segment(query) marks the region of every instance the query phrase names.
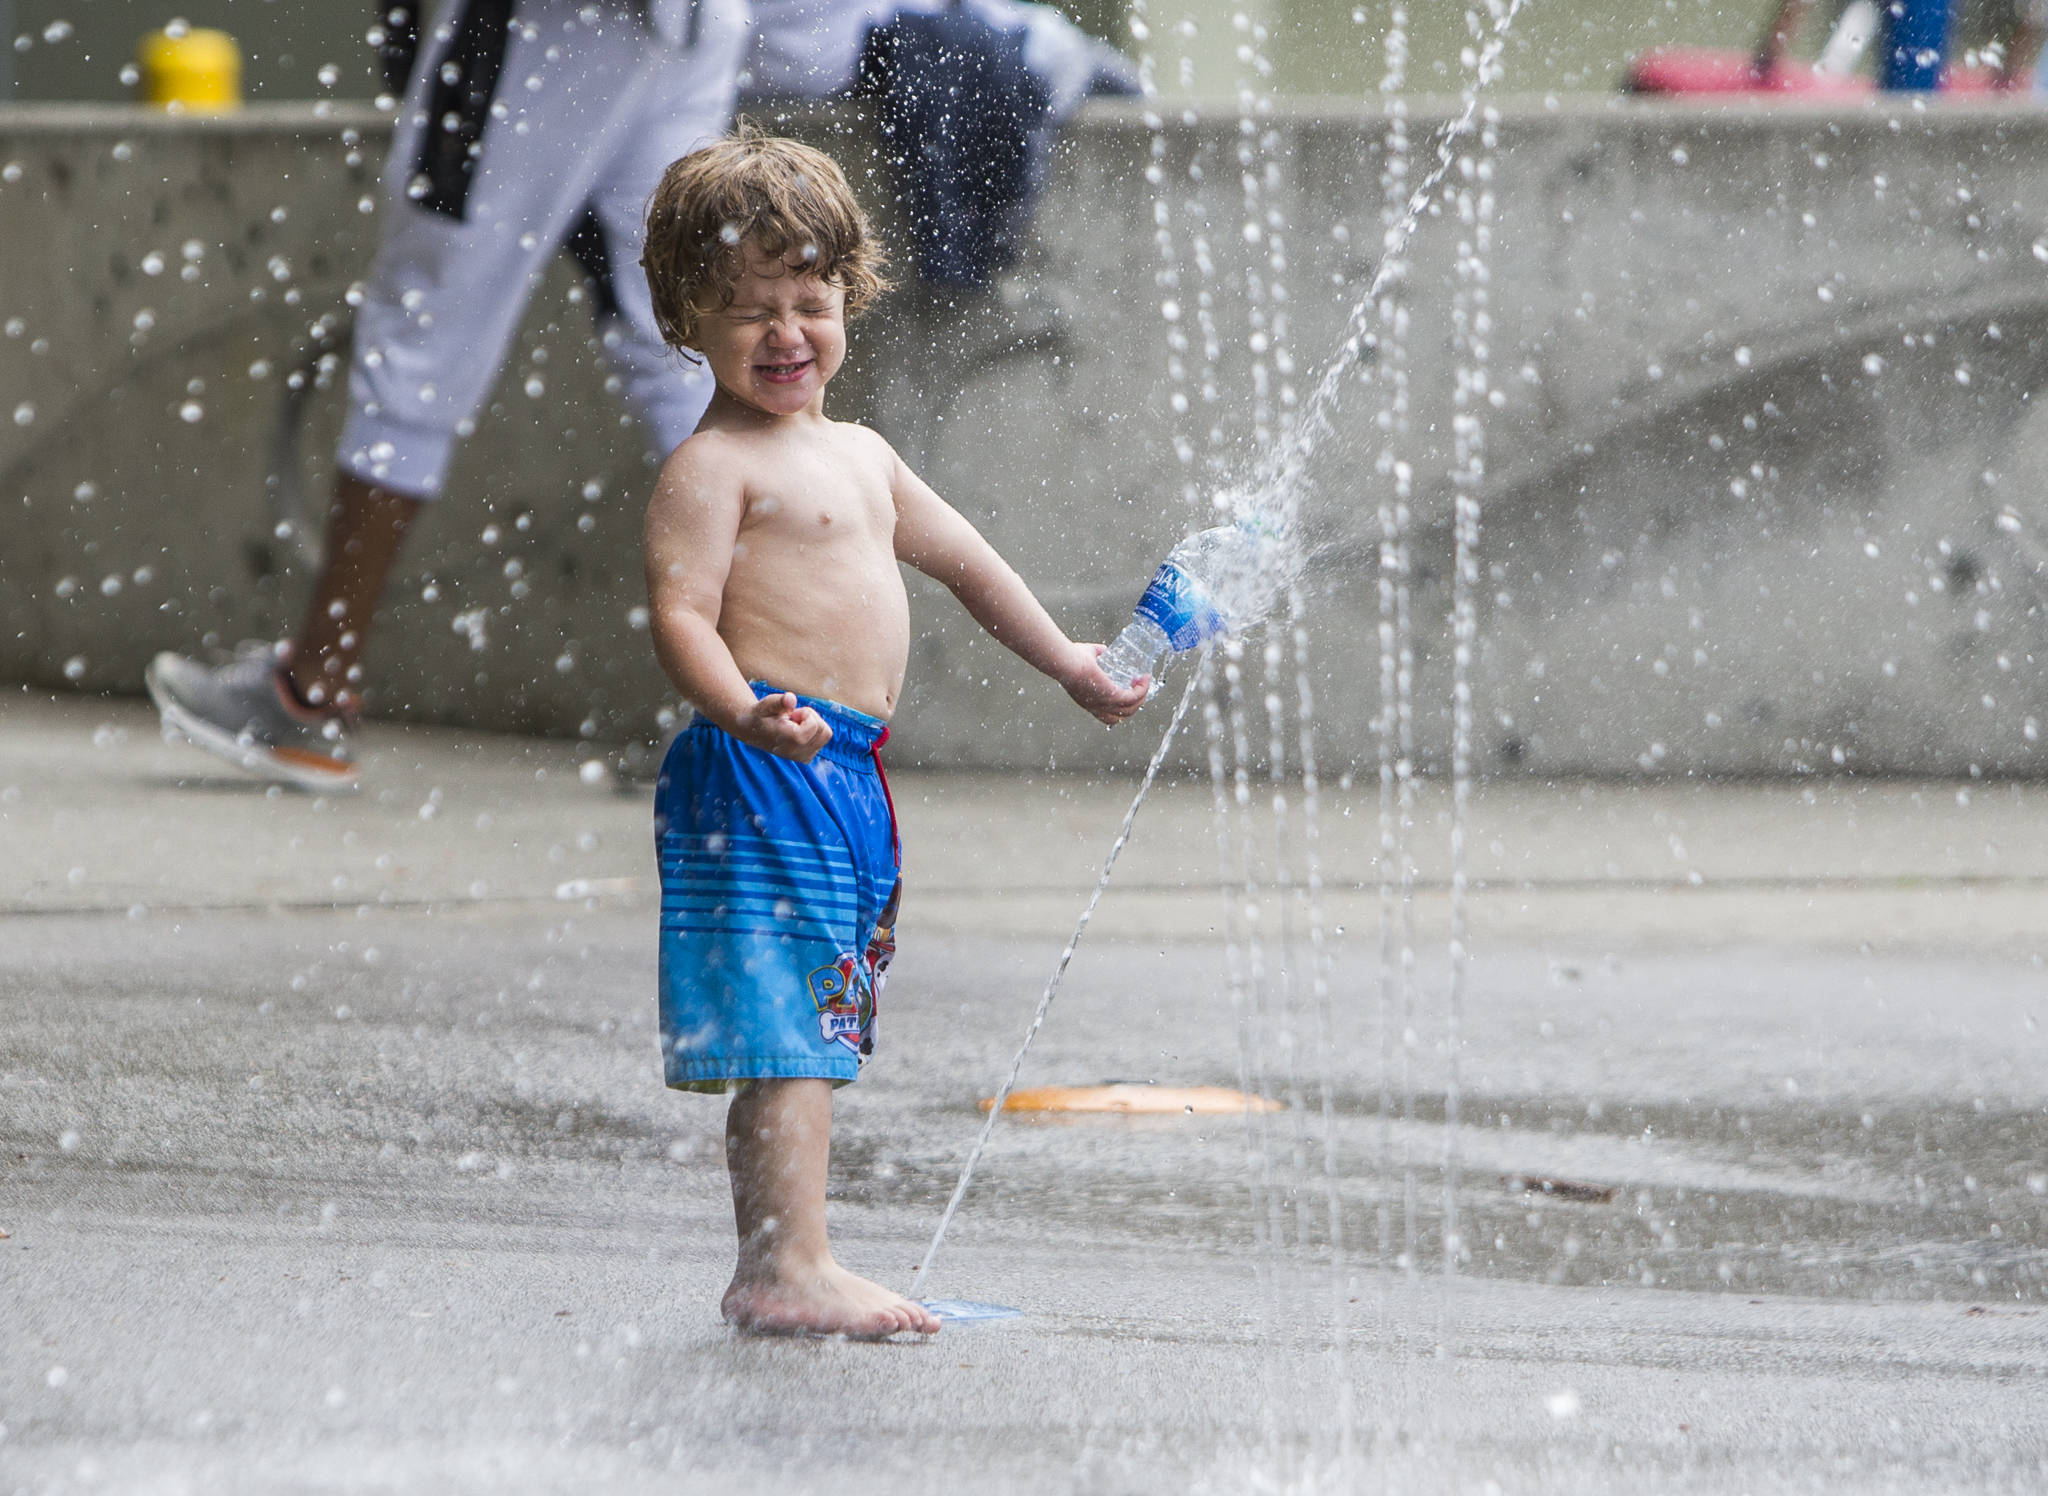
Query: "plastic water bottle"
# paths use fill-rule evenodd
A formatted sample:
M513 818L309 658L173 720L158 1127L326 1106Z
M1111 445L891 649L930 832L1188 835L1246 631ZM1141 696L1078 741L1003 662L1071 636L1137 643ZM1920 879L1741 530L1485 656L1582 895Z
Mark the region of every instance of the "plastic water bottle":
M1275 540L1269 529L1249 520L1203 531L1182 540L1161 565L1134 610L1133 619L1099 659L1101 667L1117 685L1127 686L1139 676L1153 674L1166 652L1183 653L1258 619L1270 594L1266 553Z

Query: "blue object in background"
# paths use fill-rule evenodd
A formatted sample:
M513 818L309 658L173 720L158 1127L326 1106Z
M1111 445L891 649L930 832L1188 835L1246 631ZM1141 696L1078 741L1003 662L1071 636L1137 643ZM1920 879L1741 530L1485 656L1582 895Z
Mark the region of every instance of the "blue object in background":
M998 1320L1022 1317L1022 1311L1015 1308L977 1301L938 1299L924 1301L924 1305L932 1314L943 1322L968 1322Z
M1877 76L1878 87L1887 91L1934 91L1939 85L1952 11L1952 0L1889 0L1884 8Z
M905 13L870 32L860 65L861 91L878 100L879 123L913 240L919 277L930 284L980 289L1016 260L1050 140L1051 92L1026 64L1024 30L999 28L977 12L956 4L934 14Z

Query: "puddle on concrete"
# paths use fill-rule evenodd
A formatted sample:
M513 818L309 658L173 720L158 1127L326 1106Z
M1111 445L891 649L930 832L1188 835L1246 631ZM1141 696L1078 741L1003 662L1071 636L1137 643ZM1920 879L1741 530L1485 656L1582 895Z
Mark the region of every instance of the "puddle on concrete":
M1469 1251L1462 1270L1480 1276L1557 1284L1849 1298L2041 1303L2048 1289L2048 1112L1886 1104L1882 1111L1789 1106L1757 1109L1609 1106L1593 1115L1527 1097L1466 1096L1465 1116L1486 1121L1460 1129L1465 1171L1458 1201ZM1242 1251L1251 1249L1253 1200L1243 1122L1232 1118L1101 1118L1023 1122L993 1145L968 1210L1018 1230L1122 1235L1146 1243ZM899 1131L867 1135L857 1122L835 1144L833 1195L852 1202L937 1211L951 1187L958 1159L950 1152L905 1147ZM1352 1260L1379 1261L1377 1214L1388 1210L1394 1254L1405 1246L1402 1174L1378 1170L1379 1121L1353 1099L1340 1113L1340 1198ZM1418 1099L1416 1127L1394 1130L1396 1156L1405 1141L1417 1165L1415 1256L1427 1273L1441 1262L1442 1097ZM1329 1233L1321 1173L1290 1175L1286 1133L1274 1134L1286 1250L1325 1261ZM1518 1186L1517 1175L1544 1174L1614 1188L1607 1204L1545 1198Z

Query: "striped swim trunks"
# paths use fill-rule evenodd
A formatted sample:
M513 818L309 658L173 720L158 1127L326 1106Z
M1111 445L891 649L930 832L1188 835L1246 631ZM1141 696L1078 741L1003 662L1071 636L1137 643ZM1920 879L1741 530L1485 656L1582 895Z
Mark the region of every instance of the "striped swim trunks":
M656 840L662 887L659 963L660 1018L666 1083L681 1090L724 1091L753 1078L819 1077L840 1084L854 1079L873 1047L875 1006L893 953L901 869L894 814L878 753L888 729L881 721L832 702L798 697L832 727L833 738L808 765L782 759L741 742L699 716L671 744L656 789ZM756 682L757 698L773 689Z

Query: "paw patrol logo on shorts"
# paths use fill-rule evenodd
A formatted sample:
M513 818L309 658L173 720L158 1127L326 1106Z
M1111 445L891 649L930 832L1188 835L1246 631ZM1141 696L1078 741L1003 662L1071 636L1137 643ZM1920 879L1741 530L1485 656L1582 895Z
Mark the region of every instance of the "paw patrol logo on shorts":
M815 969L807 980L818 1012L821 1036L829 1043L839 1043L859 1054L865 1049L866 1032L873 1013L872 999L867 995L859 958L853 952L843 952L833 964Z

